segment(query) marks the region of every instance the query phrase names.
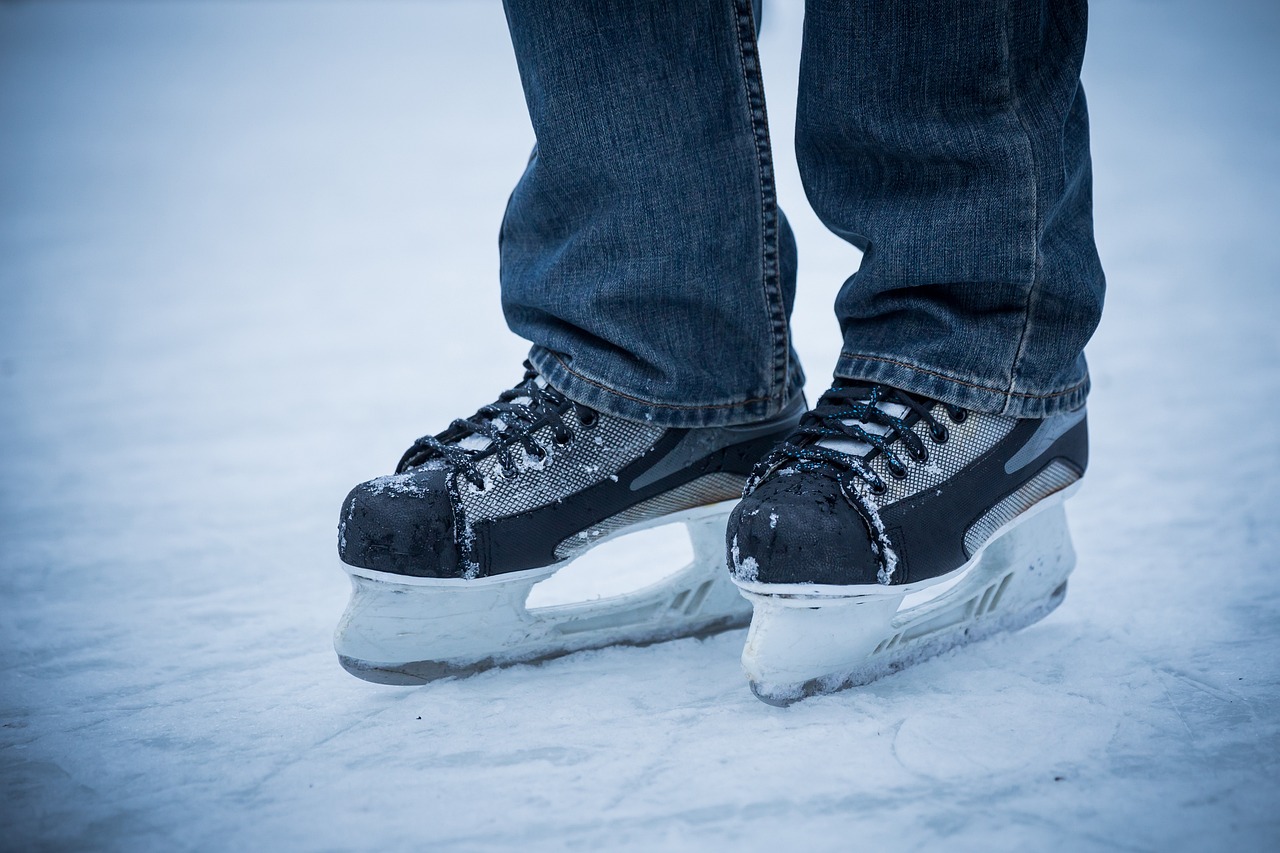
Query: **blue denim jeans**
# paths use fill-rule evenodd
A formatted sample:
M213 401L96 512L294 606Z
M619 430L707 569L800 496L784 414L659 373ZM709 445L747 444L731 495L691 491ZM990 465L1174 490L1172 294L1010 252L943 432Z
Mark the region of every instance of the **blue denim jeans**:
M554 385L579 402L625 417L674 426L722 426L776 414L804 383L788 330L796 279L797 246L777 199L751 0L506 0L508 22L537 143L506 210L500 238L503 307L510 328L533 343L531 361ZM1082 405L1089 386L1082 350L1100 317L1105 282L1093 239L1087 113L1079 78L1087 24L1085 0L907 0L903 2L808 0L806 11L796 132L797 156L808 200L827 227L865 252L860 268L844 283L835 304L844 344L835 375L880 382L973 410L1035 418Z

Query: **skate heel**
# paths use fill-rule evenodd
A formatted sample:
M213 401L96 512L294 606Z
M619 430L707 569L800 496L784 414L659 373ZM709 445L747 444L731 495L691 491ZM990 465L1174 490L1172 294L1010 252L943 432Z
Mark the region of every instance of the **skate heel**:
M448 676L467 675L497 666L548 659L577 651L619 644L641 645L688 636L704 636L748 624L752 610L729 579L724 563L724 529L733 502L698 508L665 521L685 523L692 544L693 559L687 566L657 583L610 598L533 608L526 606L530 590L564 565L474 580L413 578L349 568L353 588L351 599L335 633L335 648L343 668L365 680L388 684L417 684Z
M926 586L860 587L854 595L785 595L743 590L742 594L753 603L754 615L741 662L756 696L769 704L786 705L806 697L864 684L960 645L979 640L998 632L1019 629L1044 617L1062 601L1075 556L1060 499L1023 515L995 535L966 565Z

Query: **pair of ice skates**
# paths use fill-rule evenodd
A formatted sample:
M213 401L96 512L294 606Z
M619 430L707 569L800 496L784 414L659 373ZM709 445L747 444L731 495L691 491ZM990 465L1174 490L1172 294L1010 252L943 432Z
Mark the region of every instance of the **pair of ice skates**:
M527 366L524 381L472 416L418 441L403 455L395 474L356 486L342 508L338 548L353 582L353 596L337 628L335 644L342 666L363 679L404 685L616 644L643 644L751 625L742 659L753 693L768 703L781 704L867 682L955 646L1035 622L1060 604L1074 560L1062 505L1087 466L1084 411L1041 420L1015 419L970 412L883 386L838 380L810 412L800 398L773 420L742 426L680 430L625 420L573 403ZM531 588L597 544L653 525L685 523L695 553L692 563L658 584L606 599L542 608L525 606Z

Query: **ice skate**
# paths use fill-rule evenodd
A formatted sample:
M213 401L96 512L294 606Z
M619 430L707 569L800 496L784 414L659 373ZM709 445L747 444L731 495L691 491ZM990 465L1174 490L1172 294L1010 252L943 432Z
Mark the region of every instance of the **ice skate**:
M1087 464L1087 428L1083 409L1042 420L1008 418L965 411L890 388L841 380L827 392L790 438L760 463L728 525L727 540L732 578L755 608L742 662L754 693L770 704L785 705L811 695L864 684L953 647L1038 621L1062 601L1074 558L1062 503L1077 487Z
M395 474L357 485L343 505L339 529L339 552L353 583L352 597L336 631L335 647L343 667L360 678L383 683L410 684L615 644L638 644L708 634L748 624L751 610L724 572L724 523L755 463L794 428L806 406L799 397L783 414L767 422L725 428L675 429L613 417L572 402L527 366L524 381L470 418L456 421L441 434L420 439L403 455ZM611 598L538 609L525 605L530 589L596 544L643 528L684 522L692 539L694 562L658 584Z

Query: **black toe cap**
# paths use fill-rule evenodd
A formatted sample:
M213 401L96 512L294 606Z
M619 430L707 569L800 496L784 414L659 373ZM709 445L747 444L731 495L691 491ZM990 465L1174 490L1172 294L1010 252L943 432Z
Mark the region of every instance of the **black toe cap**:
M379 478L359 485L351 491L344 502L339 524L339 556L348 565L374 570L420 577L459 577L457 547L454 534L454 516L448 493L448 471L416 469L399 475Z
M833 478L817 474L778 475L761 485L733 510L727 529L730 566L738 580L783 584L801 583L842 585L876 583L878 563L872 551L867 527L855 509L845 500Z

